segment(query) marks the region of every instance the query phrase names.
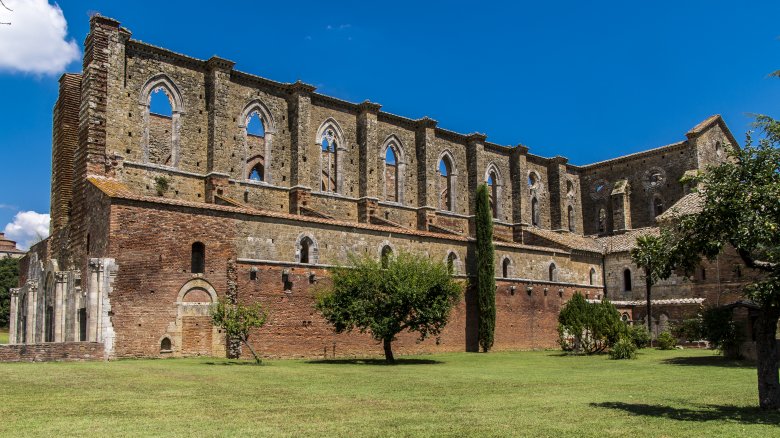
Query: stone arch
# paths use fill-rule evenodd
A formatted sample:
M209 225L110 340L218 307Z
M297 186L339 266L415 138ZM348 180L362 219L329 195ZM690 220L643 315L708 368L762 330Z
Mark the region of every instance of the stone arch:
M320 154L320 191L329 192L343 193L343 155L347 152L346 141L343 131L337 121L332 118L328 118L319 127L316 134L315 143L319 146ZM323 149L324 140L328 141L328 150Z
M597 274L595 268L591 268L589 272L589 283L591 286L595 285L596 275Z
M623 291L627 292L631 292L633 289L632 273L630 268L626 267L623 271Z
M461 273L461 262L460 258L457 253L453 250L448 250L444 258L444 263L450 268L453 275L457 275Z
M213 355L224 348L224 340L220 335L219 329L211 323L210 311L213 304L218 301L218 296L213 286L206 280L202 278L193 278L185 283L178 292L176 302L177 314L175 324L171 324L164 336L170 336L172 350L175 350L177 355L189 356L194 355ZM160 337L157 347L161 347L164 337Z
M141 90L139 97L139 103L143 117L143 130L142 139L143 163L150 163L150 129L151 117L150 108L151 94L156 90L162 89L167 95L171 105L171 136L170 159L164 159L162 163L156 163L176 168L178 167L180 151L180 134L181 116L185 111L182 95L175 83L165 73L160 73L149 78Z
M160 353L169 353L173 352L174 348L173 347L173 342L170 336L166 334L161 337L159 341L160 347Z
M502 278L513 278L513 263L511 258L505 255L501 259L501 270Z
M180 289L177 295L176 303L180 305L186 303L185 298L188 292L195 291L193 290L203 291L207 294L211 304L219 300L216 292L212 285L207 280L200 278L195 278L185 283ZM198 301L197 303L202 303L202 301Z
M445 149L440 153L436 163L436 184L438 197L439 209L454 212L456 211L457 174L458 174L453 155L449 150ZM446 171L446 175L442 174L442 164Z
M249 179L252 169L261 161L263 166L263 176L262 181L268 183L272 183L271 162L272 145L276 130L276 123L272 113L264 103L259 99L253 99L247 103L238 119L238 127L241 133L243 145L243 161L240 168L244 178ZM264 132L262 154L252 156L255 151L250 152L249 135L247 131L248 121L254 114L257 114L263 126ZM262 156L262 160L256 160L258 156Z
M501 218L503 213L502 196L503 182L503 178L495 163L491 162L486 168L484 179L485 183L489 185L489 194L493 201L492 205L493 217L497 219ZM492 184L488 183L492 180Z
M314 264L319 264L319 252L317 240L309 233L301 233L296 240L295 251L295 263Z
M550 262L548 266L548 281L553 282L557 282L558 280L558 269L555 263L554 262Z
M388 165L386 158L388 149L392 150L396 158L395 171L395 193L393 197L394 201L404 205L405 184L407 160L405 148L400 140L395 134L391 134L383 141L380 151L380 159L383 172L381 180L382 182L382 187L380 191L383 195L383 199L387 200L391 200L388 191Z

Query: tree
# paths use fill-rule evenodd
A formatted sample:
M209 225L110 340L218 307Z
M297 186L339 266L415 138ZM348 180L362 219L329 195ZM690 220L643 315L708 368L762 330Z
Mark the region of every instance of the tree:
M483 183L479 187L477 191L475 214L476 230L477 289L479 315L478 324L478 332L479 344L484 352L490 351L494 342L495 322L496 316L495 293L496 288L495 277L495 261L493 239L493 230L492 211L490 204L487 185Z
M746 265L761 274L743 290L746 296L760 307L759 315L755 324L757 355L759 402L762 409L780 409L780 383L778 377L778 352L776 338L777 324L780 317L780 201L780 149L780 124L767 116L758 116L756 126L766 135L755 146L748 132L746 145L743 149L728 147L729 160L692 178L690 182L698 183L702 206L699 212L681 217L664 232L669 236L670 265L691 273L702 257L715 258L726 244L733 247Z
M3 0L0 0L0 6L1 6L8 11L12 12L14 11L7 6L6 6ZM9 22L0 22L0 25L11 25L11 23Z
M646 289L646 300L647 326L648 332L652 333L651 289L654 284L660 279L669 277L671 273L666 262L666 248L661 238L657 236L649 235L644 235L637 237L636 246L630 252L632 262L644 272Z
M0 327L7 327L9 322L10 302L10 289L18 286L18 259L8 257L4 258L0 257Z
M401 252L395 257L390 257L383 263L368 256L362 257L350 256L351 266L332 268L332 284L317 296L316 307L339 334L356 329L362 333L369 332L374 339L383 343L387 363L394 363L392 344L398 333L405 330L419 333L420 342L430 336L438 336L447 323L452 309L459 301L463 286L452 278L449 268L442 262L435 262L424 256Z
M592 354L601 352L617 343L623 337L627 338L627 326L622 321L616 308L606 299L598 303L588 302L581 293L577 292L572 297L563 307L559 313L558 322L559 341L562 349L579 353Z
M262 363L249 341L250 329L262 327L266 323L267 315L259 302L248 306L239 303L233 304L227 299L220 299L216 305L211 309L211 315L213 324L223 329L228 339L232 338L239 339L249 348L257 364Z

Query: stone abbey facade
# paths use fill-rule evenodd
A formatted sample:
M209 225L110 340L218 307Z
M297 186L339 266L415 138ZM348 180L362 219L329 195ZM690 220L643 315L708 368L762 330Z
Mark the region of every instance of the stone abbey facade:
M586 166L574 166L562 157L545 158L529 153L528 147L493 144L482 133L462 134L446 130L429 118L414 120L384 112L378 104L367 101L356 104L323 95L306 83L281 83L235 70L233 62L216 57L203 61L138 41L114 19L94 16L85 46L82 74L63 74L54 114L50 238L33 247L22 260L20 288L12 292L10 341L17 344L76 343L101 344L104 357L147 357L225 354L224 335L210 324L209 307L235 282L241 302L261 301L270 312L268 323L254 335L259 352L270 357L323 357L376 354L382 350L364 334L335 334L313 308L313 296L328 280L327 267L346 262L348 253L379 255L403 250L421 252L452 265L456 276L466 279L473 271L474 200L477 186L486 181L490 186L495 222L497 297L496 349L554 348L558 309L574 293L615 300L627 319L640 319L642 310L634 301L644 298L643 280L627 254L638 234L657 232L657 217L693 201L679 178L724 159L725 145L737 143L719 116L709 117L675 144ZM657 288L659 325L702 303L737 294L741 283L736 260L726 256L702 268L700 277L674 277ZM418 343L408 334L398 339L400 353L476 350L476 308L469 288L440 339ZM160 97L167 110L159 111L153 102Z

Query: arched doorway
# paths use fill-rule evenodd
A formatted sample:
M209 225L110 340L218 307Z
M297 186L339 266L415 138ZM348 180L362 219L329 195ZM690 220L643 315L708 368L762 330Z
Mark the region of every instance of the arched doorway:
M185 284L180 290L177 300L177 328L180 334L178 346L172 344L171 349L180 356L210 356L215 355L215 346L217 350L222 342L218 338L218 330L212 325L210 313L211 306L217 299L216 292L208 282L202 279L193 279Z

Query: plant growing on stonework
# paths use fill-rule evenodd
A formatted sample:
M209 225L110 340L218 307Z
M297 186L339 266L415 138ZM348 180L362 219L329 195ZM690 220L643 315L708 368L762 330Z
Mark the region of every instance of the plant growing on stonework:
M332 284L318 294L315 306L338 333L357 330L361 333L369 333L377 341L382 342L387 363L395 363L391 344L402 331L418 332L420 342L430 336L438 336L448 321L452 308L459 302L464 286L453 278L446 263L433 261L426 256L400 252L397 256L378 260L367 256L361 257L350 255L351 266L332 268Z
M259 302L248 306L240 303L233 304L228 299L220 299L213 307L211 311L212 324L223 329L227 338L239 339L242 342L249 348L257 364L262 363L249 341L250 330L261 327L266 323L267 315Z
M164 193L167 192L170 186L170 181L167 177L163 176L159 176L155 178L155 189L158 196L163 196Z
M564 351L589 354L599 353L612 346L628 334L626 326L622 321L616 308L607 299L597 303L590 303L578 291L563 307L559 314L558 323L559 343Z
M493 229L492 210L490 206L487 184L482 183L477 191L475 218L476 226L477 293L479 314L478 323L478 337L480 346L485 353L493 346L494 339L496 312L495 297L496 284L495 279L495 261L493 241Z
M759 116L755 123L765 136L755 146L749 132L745 148L728 148L729 159L715 167L710 168L686 182L697 185L701 203L700 211L682 217L667 229L670 255L675 268L690 272L701 262L702 257L716 258L726 244L733 247L744 263L756 273L753 281L744 288L745 295L757 305L758 316L754 325L756 339L759 405L764 410L780 410L780 380L778 376L778 350L776 334L780 312L780 201L780 123L766 116Z

